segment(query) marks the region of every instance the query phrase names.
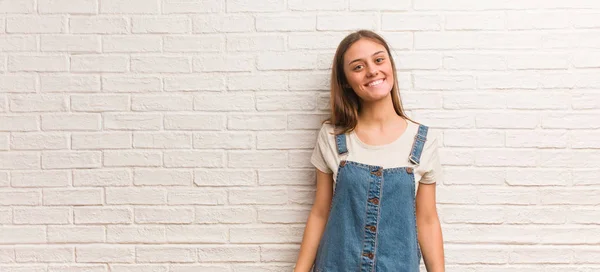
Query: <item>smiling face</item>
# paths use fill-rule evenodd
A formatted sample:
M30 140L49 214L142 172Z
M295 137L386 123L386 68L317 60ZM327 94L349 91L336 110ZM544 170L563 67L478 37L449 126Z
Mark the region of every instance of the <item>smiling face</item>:
M362 38L350 46L344 55L344 73L350 86L359 97L364 101L373 101L381 99L389 95L392 89L394 81L393 69L390 61L390 57L388 52L384 46L370 39Z

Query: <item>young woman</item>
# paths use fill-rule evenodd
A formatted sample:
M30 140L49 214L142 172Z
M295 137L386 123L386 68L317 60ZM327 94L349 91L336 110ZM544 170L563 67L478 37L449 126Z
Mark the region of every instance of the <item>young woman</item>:
M442 173L437 151L437 141L427 127L411 120L404 112L400 101L395 65L388 46L384 39L372 31L362 30L351 34L343 39L337 49L332 67L331 86L331 116L322 126L310 162L316 167L317 184L316 197L308 219L294 272L376 272L380 271L401 272L418 272L422 256L428 272L444 272L444 258L442 233L436 209L435 183L440 181Z

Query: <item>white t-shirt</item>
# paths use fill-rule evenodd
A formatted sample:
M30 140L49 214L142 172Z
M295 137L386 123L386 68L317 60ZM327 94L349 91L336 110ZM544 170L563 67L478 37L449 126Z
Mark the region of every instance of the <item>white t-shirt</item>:
M442 171L438 153L438 132L430 128L427 134L427 138L420 159L420 164L416 167L409 159L410 154L419 125L407 119L408 126L403 134L398 138L392 142L384 145L368 145L361 141L356 135L354 131L346 133L346 140L347 148L349 152L345 159L351 161L388 168L412 166L414 167L415 182L430 184L442 181ZM338 153L333 132L333 125L326 123L322 125L319 133L317 143L314 148L310 161L317 168L323 172L328 173L333 173L334 185L336 181L338 166L342 158Z

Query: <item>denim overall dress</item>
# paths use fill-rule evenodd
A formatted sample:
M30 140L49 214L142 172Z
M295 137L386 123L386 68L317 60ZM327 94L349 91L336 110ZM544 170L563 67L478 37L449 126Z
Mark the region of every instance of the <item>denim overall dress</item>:
M414 167L419 164L428 130L428 126L420 125L409 157L411 166L384 169L380 166L364 164L344 159L348 153L345 134L335 135L338 155L343 157L339 164L328 221L318 247L312 272L418 272L421 258L421 253L417 238Z

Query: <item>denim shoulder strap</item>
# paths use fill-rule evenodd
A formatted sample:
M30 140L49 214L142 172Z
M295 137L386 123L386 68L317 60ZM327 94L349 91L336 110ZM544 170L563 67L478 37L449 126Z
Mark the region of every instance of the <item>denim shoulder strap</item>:
M419 165L420 161L420 159L426 140L428 129L428 127L423 125L419 125L418 133L416 134L414 143L413 144L409 159L413 164Z
M337 150L339 155L344 155L348 153L348 151L346 141L346 135L344 132L343 134L339 134L335 136Z

